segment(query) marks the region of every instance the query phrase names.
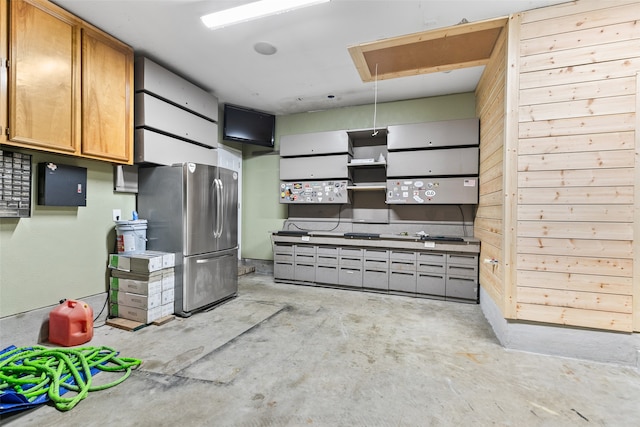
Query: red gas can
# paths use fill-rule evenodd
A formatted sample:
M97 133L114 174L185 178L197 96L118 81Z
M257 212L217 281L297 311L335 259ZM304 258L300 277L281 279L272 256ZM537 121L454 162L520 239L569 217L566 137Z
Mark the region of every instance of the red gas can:
M66 300L50 312L49 317L49 342L55 344L67 347L79 345L87 342L91 340L93 336L93 312L92 307L80 300Z

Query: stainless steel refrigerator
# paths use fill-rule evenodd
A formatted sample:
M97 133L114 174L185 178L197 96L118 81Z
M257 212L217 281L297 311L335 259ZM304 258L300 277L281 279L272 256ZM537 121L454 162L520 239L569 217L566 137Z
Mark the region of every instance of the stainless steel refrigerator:
M187 317L193 312L212 306L237 294L237 227L238 179L237 172L223 168L193 163L185 163L169 166L139 168L138 212L140 219L148 219L147 249L176 253L175 282L175 313Z

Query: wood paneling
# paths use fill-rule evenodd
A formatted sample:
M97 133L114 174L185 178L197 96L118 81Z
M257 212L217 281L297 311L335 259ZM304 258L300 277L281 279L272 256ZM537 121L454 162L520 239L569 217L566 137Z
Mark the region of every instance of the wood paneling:
M517 84L518 110L514 116L518 127L518 154L516 164L506 171L517 176L517 215L504 222L504 230L513 229L517 237L516 318L524 320L620 331L640 330L639 304L640 294L637 217L640 203L638 160L638 73L640 69L640 1L603 2L582 0L574 2L523 13L520 34Z

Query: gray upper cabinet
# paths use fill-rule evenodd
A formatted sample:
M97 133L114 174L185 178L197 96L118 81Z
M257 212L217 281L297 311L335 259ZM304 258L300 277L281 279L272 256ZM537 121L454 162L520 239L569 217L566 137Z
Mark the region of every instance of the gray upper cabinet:
M218 122L218 101L216 97L166 69L145 57L138 57L135 61L135 92L144 91L187 110L191 111L208 119L214 121Z
M477 175L479 168L479 147L468 147L464 148L458 148L434 150L401 151L388 153L387 177L416 177L423 176L425 177L437 175L441 176L460 175Z
M280 138L280 157L303 156L328 154L351 153L352 151L349 136L345 130L331 131L292 135L285 135Z
M475 118L464 119L422 123L402 125L396 125L388 126L387 145L389 150L399 150L433 148L472 145L479 145L479 119Z
M311 180L348 178L349 174L348 168L349 158L349 154L340 154L336 155L318 156L286 158L280 158L280 180Z

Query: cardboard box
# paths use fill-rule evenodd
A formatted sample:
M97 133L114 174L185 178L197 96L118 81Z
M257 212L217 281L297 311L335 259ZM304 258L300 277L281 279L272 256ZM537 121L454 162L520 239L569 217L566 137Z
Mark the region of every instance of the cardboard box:
M174 289L175 285L175 276L173 270L174 269L166 269L161 271L164 271L162 272L170 271L170 273L163 274L162 279L162 289L163 291L167 290Z
M161 293L162 289L162 276L160 275L150 276L148 280L141 280L110 276L110 290L130 293L144 295L149 295Z
M149 295L136 294L114 290L110 290L110 302L125 306L149 310L150 309L158 307L162 304L162 294L158 293Z
M174 314L174 303L172 302L170 303L161 305L161 317L165 317Z
M147 251L144 253L149 254L155 254L161 256L162 256L162 261L163 269L175 267L175 253L164 252L158 251Z
M121 305L117 303L110 303L110 316L127 319L143 323L150 323L162 317L162 310L160 306L148 310L132 307Z
M113 254L109 255L109 268L125 271L128 271L138 273L148 273L160 270L164 267L162 266L163 260L163 256L157 253L153 253L143 252L145 253L129 255Z
M171 290L162 291L161 294L161 304L163 305L171 303L173 303L175 299L174 294L174 289L169 289Z

